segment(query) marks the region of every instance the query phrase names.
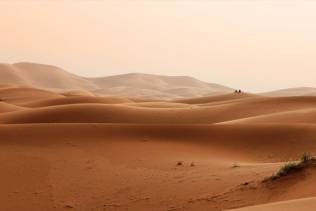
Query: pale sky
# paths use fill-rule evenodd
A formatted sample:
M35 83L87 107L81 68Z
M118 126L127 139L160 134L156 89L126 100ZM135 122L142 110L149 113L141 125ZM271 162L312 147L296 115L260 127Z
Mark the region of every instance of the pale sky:
M0 62L9 63L28 61L56 65L74 73L84 76L103 76L133 72L174 75L189 75L205 81L217 83L254 92L298 86L316 86L316 1L306 1L282 0L274 1L254 0L250 1L226 0L125 0L91 1L77 0L25 1L0 0Z

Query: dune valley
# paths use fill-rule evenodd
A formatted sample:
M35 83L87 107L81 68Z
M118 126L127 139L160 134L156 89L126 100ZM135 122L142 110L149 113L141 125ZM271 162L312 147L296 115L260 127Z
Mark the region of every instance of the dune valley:
M281 95L284 90L280 94L271 96L263 94L235 93L233 89L219 85L210 84L186 77L170 78L163 76L150 76L151 82L146 85L149 75L113 76L115 80L81 78L54 67L49 67L37 64L1 65L0 110L0 198L1 210L11 211L22 210L32 211L55 210L103 210L168 211L193 210L210 211L233 210L239 211L268 210L315 210L316 191L313 185L316 177L316 169L313 165L274 180L265 179L273 175L287 162L299 160L303 153L316 154L316 97L312 95ZM119 88L120 94L112 93Z

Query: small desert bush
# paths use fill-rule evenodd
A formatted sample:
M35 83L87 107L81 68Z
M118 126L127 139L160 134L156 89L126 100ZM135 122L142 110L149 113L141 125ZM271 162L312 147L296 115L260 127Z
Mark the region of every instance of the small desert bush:
M300 162L301 164L305 164L311 161L315 161L315 158L309 153L303 153L301 157Z
M289 162L287 163L279 169L277 173L276 174L277 177L285 176L292 172L301 168L303 166L299 163L301 162Z
M289 162L284 165L279 169L277 173L265 179L264 181L273 180L277 179L281 177L285 176L304 168L305 167L315 161L315 158L309 153L303 153L299 161L297 162Z

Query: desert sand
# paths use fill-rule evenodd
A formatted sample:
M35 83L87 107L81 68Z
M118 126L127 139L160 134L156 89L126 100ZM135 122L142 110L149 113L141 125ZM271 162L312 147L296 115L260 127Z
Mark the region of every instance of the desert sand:
M316 208L315 203L316 205L316 198L308 198L304 199L292 200L289 201L274 203L269 204L260 206L256 206L238 209L235 209L235 211L278 211L282 210L287 211L292 211L311 210L315 210Z
M137 96L108 95L102 96L91 90L102 79L83 81L64 73L57 81L43 80L51 77L38 74L39 80L22 73L21 69L28 69L30 64L3 65L12 70L5 73L7 78L3 79L0 90L0 210L12 211L75 210L81 211L96 210L170 211L179 210L217 211L237 209L241 211L264 210L282 211L314 210L316 193L314 182L316 178L316 168L311 167L276 180L264 182L266 178L274 174L285 162L297 160L303 152L316 153L316 96L302 96L272 97L252 94L232 92L214 96L200 96L182 99L158 99L157 95L152 98ZM178 80L169 82L179 85L193 79L184 77L184 81ZM27 78L34 84L34 88L24 82ZM63 86L72 86L62 89L59 80L66 81ZM15 83L17 74L21 79L21 84ZM159 86L155 83L151 82L152 86ZM49 86L57 88L48 90Z
M155 75L138 73L134 73L103 77L91 78L84 77L73 74L59 67L49 65L26 62L19 62L21 63L9 64L0 63L0 77L1 87L12 86L21 86L32 87L59 92L63 92L67 95L98 95L107 96L136 97L155 99L169 99L199 97L231 93L234 90L228 87L213 83L207 83L191 77L185 76L173 76Z
M316 96L316 88L312 87L296 87L294 88L290 88L278 90L276 90L268 92L262 93L262 95L271 96Z

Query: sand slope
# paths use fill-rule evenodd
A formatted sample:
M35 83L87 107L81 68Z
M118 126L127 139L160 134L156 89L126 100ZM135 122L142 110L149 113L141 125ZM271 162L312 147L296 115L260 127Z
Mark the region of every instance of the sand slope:
M307 199L302 199L287 201L283 202L273 203L265 205L249 207L238 209L234 209L234 211L283 211L281 210L288 211L294 211L311 210L315 210L316 208L316 198L305 198Z
M3 102L0 101L0 113L2 113L16 111L24 109L24 108L10 104Z
M214 96L202 97L197 98L193 98L177 100L175 102L181 103L194 104L200 104L211 103L227 101L238 99L241 99L249 97L254 97L255 95L248 94L244 93L232 93L228 94Z
M269 92L262 93L262 95L269 96L315 96L316 94L316 88L310 87L298 87L296 88L292 88L277 90Z
M48 100L26 104L26 106L33 107L38 107L31 110L12 112L9 114L0 115L0 122L13 124L22 123L87 123L142 123L159 124L163 123L168 124L206 124L226 122L265 115L281 115L280 112L291 111L295 112L302 109L310 109L316 106L316 97L292 97L270 98L262 97L246 98L243 100L234 101L223 103L195 105L179 106L179 104L157 103L142 103L138 106L126 104L121 104L130 101L119 98L104 98L82 97L69 97L58 99ZM304 116L303 120L298 122L304 123ZM313 119L310 115L307 118ZM283 122L287 122L285 118Z
M26 103L35 101L43 99L56 98L65 97L61 95L50 91L37 89L28 87L14 87L16 88L12 88L0 89L0 99L5 102L17 105L21 105Z
M228 124L235 124L242 123L246 124L267 123L275 123L273 124L281 123L308 123L315 124L316 122L316 109L303 109L299 110L284 112L279 112L281 113L263 115L252 117L241 119L225 122L223 123Z
M69 206L77 210L102 210L105 206L107 210L165 210L177 208L187 210L219 210L236 206L233 196L230 201L223 200L217 195L240 186L244 182L255 181L273 173L280 164L263 163L284 160L294 157L302 151L308 149L316 153L316 144L308 137L316 132L314 126L305 127L285 126L277 128L264 126L232 128L228 126L161 125L77 124L30 124L26 125L4 125L0 126L1 157L0 158L2 179L0 183L2 187L0 193L5 202L1 206L7 210L23 209L26 205L30 210L44 210L64 209ZM249 203L246 199L254 193L249 191L242 202ZM304 190L312 180L308 180L299 190ZM184 166L177 166L177 161L182 161ZM232 168L236 161L240 167ZM23 171L23 183L19 181ZM15 181L13 187L8 181ZM212 196L217 200L209 200ZM195 166L190 166L193 161ZM299 144L303 140L305 144Z
M132 73L128 74L107 77L92 79L102 89L97 92L100 93L104 92L113 95L134 96L155 96L161 98L173 98L182 97L203 96L213 94L224 93L228 93L234 91L227 87L221 85L215 84L211 84L200 81L191 77L183 76L165 76L145 74L136 73Z
M316 153L316 132L315 115L316 97L309 96L299 97L268 97L245 94L231 94L173 101L118 97L99 97L78 93L68 95L29 87L3 86L0 90L0 189L1 210L15 211L20 210L76 210L80 211L95 210L169 211L178 210L218 211L239 208L247 210L289 210L299 208L313 209L316 192L313 184L316 178L316 168L312 167L275 181L263 183L263 179L274 174L285 162L298 159L303 152Z
M108 104L132 103L132 101L126 98L116 97L102 97L82 96L69 96L64 98L57 97L59 98L52 98L41 100L34 101L30 103L26 104L23 105L26 107L43 107L59 105L75 104L79 104L83 103L85 104L89 103Z
M0 83L5 84L25 85L32 86L40 88L57 89L91 89L95 88L95 85L87 80L78 76L69 73L57 67L49 65L30 63L26 63L6 64L0 64Z
M217 84L206 83L191 77L185 76L165 76L136 73L113 76L94 78L87 78L72 74L58 67L48 65L25 62L21 63L9 64L0 64L0 84L23 86L29 86L61 92L73 94L83 93L88 94L104 95L108 96L111 95L129 97L145 97L165 99L189 97L198 97L233 92L233 89Z

